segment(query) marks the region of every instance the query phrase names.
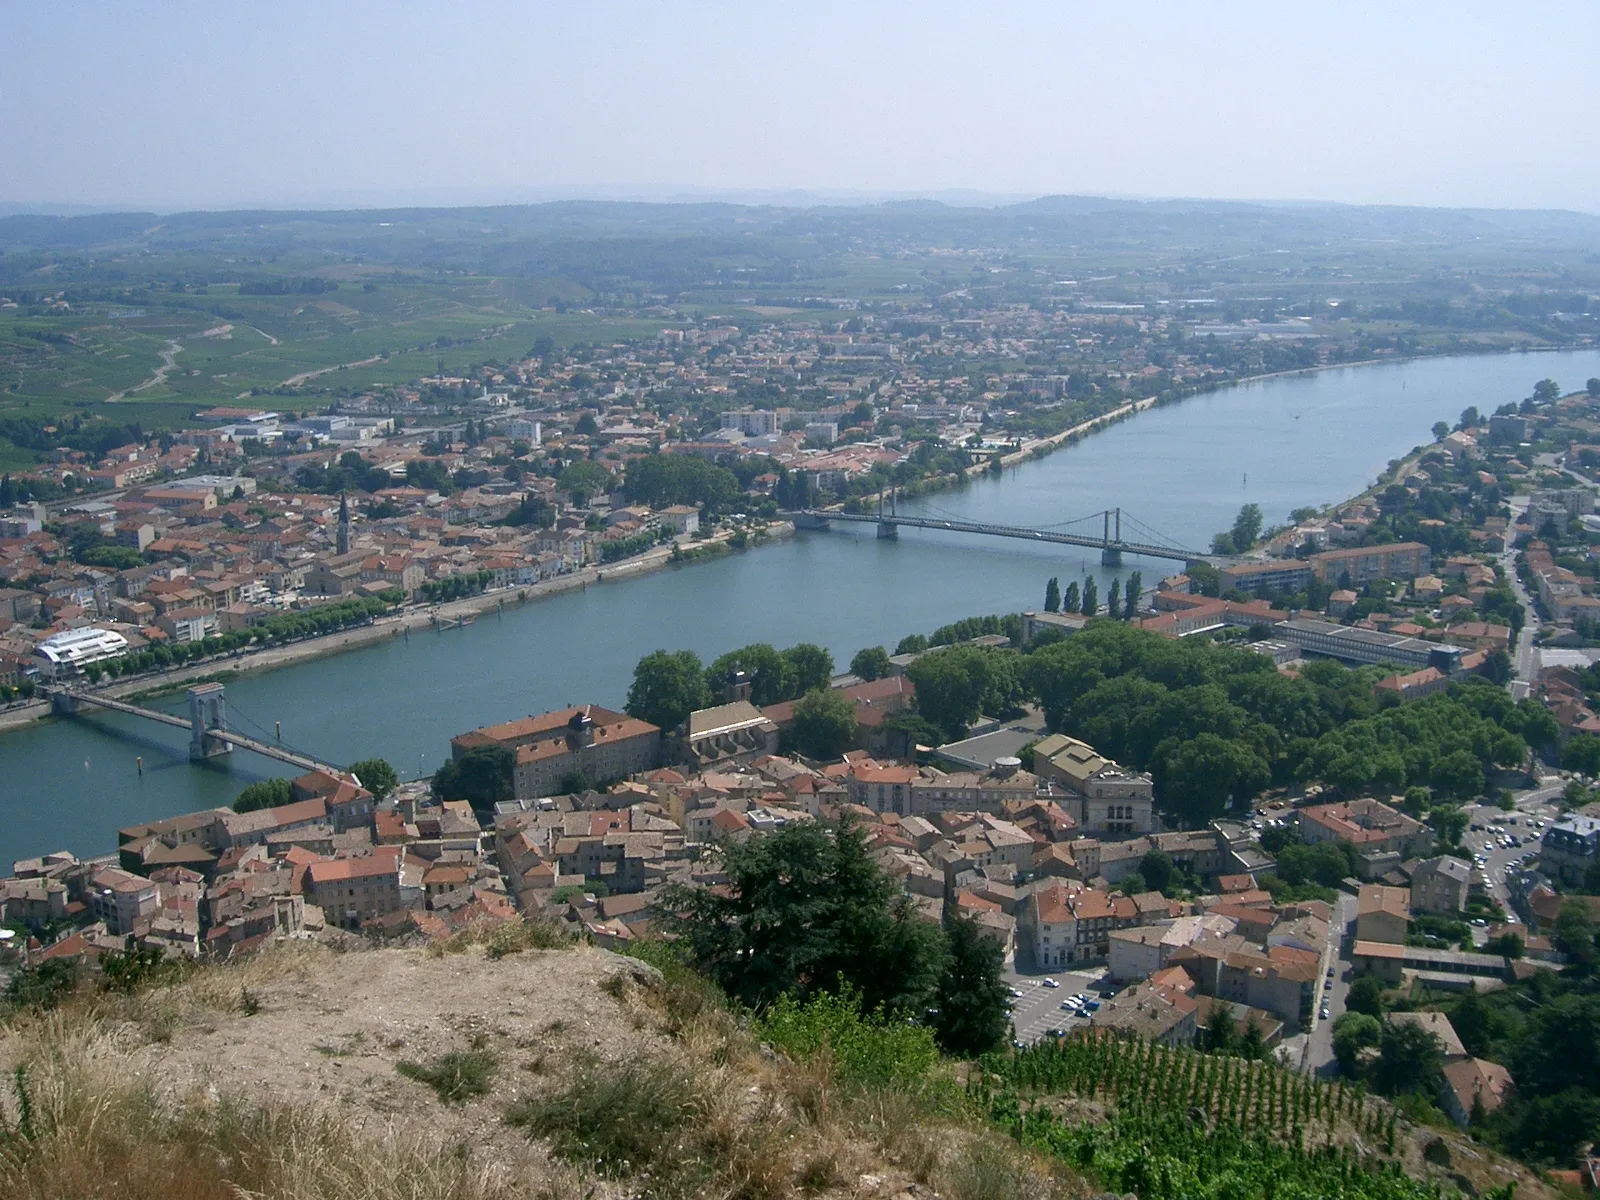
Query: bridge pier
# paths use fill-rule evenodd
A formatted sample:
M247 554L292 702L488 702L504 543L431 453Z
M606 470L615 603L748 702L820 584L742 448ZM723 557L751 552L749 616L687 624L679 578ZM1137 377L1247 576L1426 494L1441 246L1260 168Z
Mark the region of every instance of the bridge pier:
M79 709L79 700L69 689L61 688L50 693L51 707L53 715L69 716L75 714Z
M880 521L877 526L877 537L881 540L898 540L898 525L892 521Z
M202 762L231 752L233 746L218 734L227 731L225 691L223 684L209 683L188 689L191 731L190 761Z
M1108 545L1102 548L1100 557L1101 565L1107 567L1122 567L1122 550L1118 547Z

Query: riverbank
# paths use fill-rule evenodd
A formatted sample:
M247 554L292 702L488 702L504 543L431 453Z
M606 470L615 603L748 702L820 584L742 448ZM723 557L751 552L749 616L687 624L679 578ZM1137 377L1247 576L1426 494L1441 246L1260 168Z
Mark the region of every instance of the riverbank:
M567 574L533 584L496 589L437 605L418 605L378 619L371 624L297 642L246 652L235 658L217 658L181 667L153 676L146 675L109 684L92 691L114 699L145 698L175 692L196 684L260 673L358 649L396 637L408 637L411 631L434 632L436 622L458 621L509 606L519 607L596 585L623 582L673 566L688 565L697 559L673 560L674 543L655 547L636 557ZM52 715L48 701L35 701L0 713L0 733L23 728ZM746 550L773 544L792 536L795 527L789 522L771 522L763 533L747 541ZM724 531L692 544L697 547L728 546L735 533ZM451 631L441 628L438 637Z

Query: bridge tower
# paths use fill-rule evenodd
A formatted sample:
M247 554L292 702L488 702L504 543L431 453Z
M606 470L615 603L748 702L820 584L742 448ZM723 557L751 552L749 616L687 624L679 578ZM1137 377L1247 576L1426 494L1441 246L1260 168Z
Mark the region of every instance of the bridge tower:
M877 537L881 540L898 540L898 524L894 519L896 514L895 489L890 488L890 508L887 518L884 511L883 494L881 490L878 495L878 514Z
M218 731L227 731L225 689L221 683L207 683L188 689L191 732L190 759L198 762L231 752L231 743L217 736Z
M1108 510L1102 513L1104 526L1101 556L1102 565L1108 567L1120 567L1122 563L1122 542L1120 530L1120 506L1114 510ZM1113 519L1115 527L1113 534Z

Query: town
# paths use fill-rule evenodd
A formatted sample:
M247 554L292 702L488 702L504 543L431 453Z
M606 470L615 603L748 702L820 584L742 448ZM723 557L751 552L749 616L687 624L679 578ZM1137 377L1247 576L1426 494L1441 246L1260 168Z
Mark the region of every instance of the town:
M1174 1047L1237 1045L1293 1068L1380 1079L1419 1060L1434 1082L1429 1102L1464 1129L1487 1120L1518 1086L1481 1033L1451 1025L1495 994L1588 963L1600 914L1600 805L1588 786L1600 774L1591 565L1600 380L1566 397L1546 387L1488 417L1469 410L1357 499L1268 530L1248 507L1213 550L1149 590L1134 576L1101 607L1090 583L1049 581L1039 610L972 620L858 653L843 673L820 647L745 646L706 666L693 653L660 651L639 662L625 712L590 703L459 733L434 777L405 783L380 759L251 786L233 806L128 826L101 860L60 852L18 862L0 890L20 969L35 973L134 952L222 962L286 940L420 946L489 925L541 920L622 954L671 933L675 896L727 886L726 850L808 825L856 829L916 921L968 921L1003 964L1017 1048L1100 1028ZM154 483L106 506L116 535L134 521L171 570L104 567L98 593L9 592L50 618L27 673L51 684L96 682L158 647L207 644L204 616L237 633L295 615L295 598L427 603L430 583L472 577L477 590L528 586L540 576L493 578L487 548L570 573L590 563L590 549L660 528L690 547L708 507L628 495L630 484L668 454L626 459L619 494L500 493L505 513L545 504L556 523L530 536L517 525L464 526L461 544L437 510L485 489L377 488L371 495L402 513L357 521L346 495L264 492L247 473ZM404 459L410 471L470 472L497 448L490 435ZM782 485L811 452L756 436L769 484ZM260 523L231 563L215 557L241 514ZM28 528L7 544L44 561L57 534ZM288 588L272 586L285 548L312 559ZM436 551L381 540L390 529L440 533ZM261 575L229 575L254 549L273 565ZM573 534L571 558L524 539ZM719 442L719 460L732 462L743 437ZM1139 728L1153 713L1179 736Z

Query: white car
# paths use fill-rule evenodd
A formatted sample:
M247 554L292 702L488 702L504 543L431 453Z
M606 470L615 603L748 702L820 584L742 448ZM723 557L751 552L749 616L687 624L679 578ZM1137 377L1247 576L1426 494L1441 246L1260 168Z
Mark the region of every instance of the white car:
M1055 989L1060 987L1059 982L1053 978L1046 978L1041 981L1042 986L1049 989Z

